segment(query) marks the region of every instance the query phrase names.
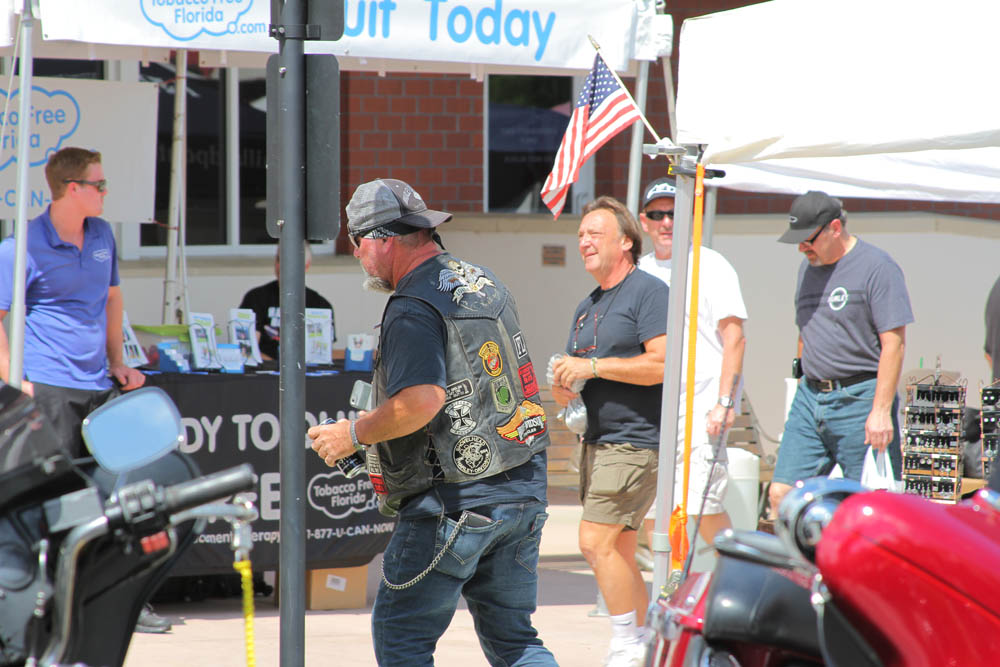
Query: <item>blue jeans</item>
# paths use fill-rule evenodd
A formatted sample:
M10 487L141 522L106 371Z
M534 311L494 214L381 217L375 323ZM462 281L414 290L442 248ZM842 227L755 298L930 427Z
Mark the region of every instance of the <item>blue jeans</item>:
M826 476L839 462L845 478L860 480L867 446L865 442L865 424L872 407L877 382L875 378L829 392L822 392L811 389L805 381L800 381L786 422L773 477L773 481L791 485L800 480L815 476ZM895 479L901 479L902 464L898 418L898 396L894 399L891 411L894 433L888 451Z
M542 528L548 516L542 502L522 502L474 508L455 540L434 568L415 584L402 590L392 590L383 580L376 597L372 617L374 648L378 664L383 667L432 665L435 645L450 623L461 594L466 599L483 650L491 666L556 665L555 659L543 645L531 623L531 614L536 610L537 566ZM446 543L458 524L458 515L452 517L400 520L384 554L383 565L385 577L393 584L404 584L423 572Z

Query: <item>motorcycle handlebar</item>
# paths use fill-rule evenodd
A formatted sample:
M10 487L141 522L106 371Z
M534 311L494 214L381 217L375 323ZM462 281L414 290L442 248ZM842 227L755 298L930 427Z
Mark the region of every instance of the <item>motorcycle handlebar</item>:
M251 488L254 483L254 472L251 465L246 463L210 475L164 488L164 497L167 511L172 514L193 507Z

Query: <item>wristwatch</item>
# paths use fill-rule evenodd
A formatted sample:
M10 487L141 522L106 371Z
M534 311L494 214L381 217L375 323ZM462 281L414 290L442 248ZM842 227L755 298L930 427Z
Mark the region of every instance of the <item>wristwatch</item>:
M727 395L718 397L718 404L722 406L727 409L733 408L734 404L733 400L730 396Z
M356 432L356 420L352 419L350 423L349 431L352 442L352 444L357 451L364 451L364 446L359 441Z

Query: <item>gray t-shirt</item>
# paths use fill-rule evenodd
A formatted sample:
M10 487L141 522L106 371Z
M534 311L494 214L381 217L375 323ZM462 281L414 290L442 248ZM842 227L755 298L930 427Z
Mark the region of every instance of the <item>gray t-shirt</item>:
M665 334L669 289L663 281L641 270L633 270L621 283L607 290L596 289L579 305L575 313L566 350L568 354L584 358L597 357L631 358L644 353L643 342ZM662 384L642 386L597 378L588 380L581 394L587 408L588 426L583 441L590 443L626 443L643 448L657 448L659 444L659 426L662 398Z
M854 247L835 264L813 267L804 259L800 267L795 298L797 323L803 342L802 366L805 376L815 379L839 379L865 372L876 372L881 351L880 334L914 321L902 270L886 252L858 238Z
M985 309L985 324L986 330L984 350L992 359L992 381L1000 380L1000 278L998 278L990 291Z

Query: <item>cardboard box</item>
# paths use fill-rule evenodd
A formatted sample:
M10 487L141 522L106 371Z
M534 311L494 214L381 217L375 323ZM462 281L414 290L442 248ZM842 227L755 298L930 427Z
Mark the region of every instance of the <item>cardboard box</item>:
M366 607L367 575L368 565L354 567L311 570L307 571L306 594L306 608L310 610L355 609Z

